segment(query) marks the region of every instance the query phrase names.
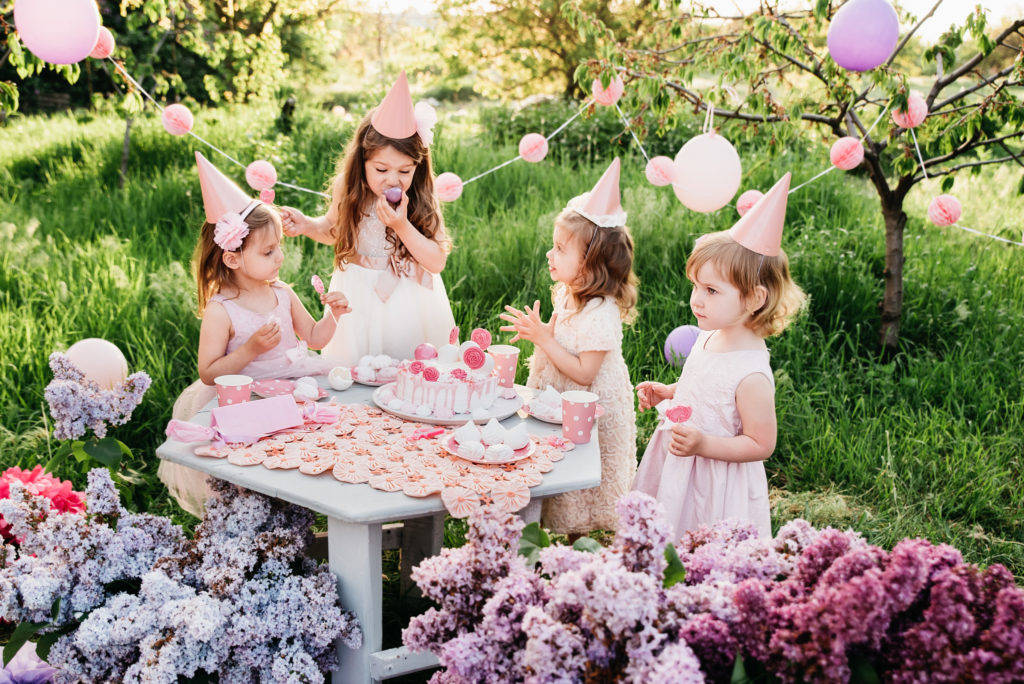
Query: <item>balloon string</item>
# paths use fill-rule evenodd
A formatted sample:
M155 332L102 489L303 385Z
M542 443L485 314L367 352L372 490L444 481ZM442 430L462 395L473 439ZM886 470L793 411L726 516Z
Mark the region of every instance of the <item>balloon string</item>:
M921 167L921 169L925 179L929 178L928 177L924 162L919 148L914 128L909 128L911 135L914 142L915 150L916 150Z
M955 223L951 226L979 235L1002 241L1015 246L1024 246L1024 239L1020 242L1015 241L999 236L983 232L969 227Z
M500 169L523 158L519 155L475 176L463 182L463 186L468 184Z
M623 113L617 102L614 105L621 119L645 158L648 163L650 162L650 158L648 154L637 136L632 126Z
M837 167L834 166L830 166L824 170L808 180L790 189L787 194L791 194L797 190L811 183L821 177L830 172Z

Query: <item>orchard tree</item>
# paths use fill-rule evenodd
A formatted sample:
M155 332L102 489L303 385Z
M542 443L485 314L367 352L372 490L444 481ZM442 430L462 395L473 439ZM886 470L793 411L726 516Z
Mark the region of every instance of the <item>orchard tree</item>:
M1024 166L1021 144L1024 108L1013 92L1024 80L1021 42L1024 19L1018 19L991 31L979 5L960 26L951 27L922 57L936 69L923 92L929 115L915 130L925 165L919 163L910 132L894 125L886 115L872 133L868 128L887 104L891 110L905 110L910 85L895 65L923 22L927 21L943 1L939 0L921 19L901 16L901 37L886 62L867 73L852 73L834 63L825 45L830 21L842 4L837 0L817 0L812 10L782 10L780 0L762 0L756 13L728 18L695 3L684 12L676 1L671 9L652 16L643 30L622 35L581 6L567 3L565 13L581 32L602 44L598 56L582 64L576 75L581 84L618 74L631 84L627 89L637 101L638 126L652 125L652 117L661 121L680 104L701 113L712 106L715 116L744 121L762 132L779 126L818 127L827 137L862 137L866 172L878 196L885 229L884 296L881 305L881 344L888 352L897 350L903 301L904 229L907 219L903 204L909 191L924 178L943 177L942 190L952 187L954 173L976 166L1011 162ZM694 78L711 74L719 87L700 90ZM726 92L731 89L740 92L732 99Z

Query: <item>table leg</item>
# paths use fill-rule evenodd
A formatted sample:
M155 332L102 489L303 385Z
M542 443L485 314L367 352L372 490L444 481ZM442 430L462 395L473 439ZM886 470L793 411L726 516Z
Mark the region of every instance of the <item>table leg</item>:
M532 498L525 508L519 511L519 515L523 521L527 524L540 521L543 501L542 499L534 499Z
M331 572L339 579L339 598L343 607L354 612L359 621L363 636L363 646L358 650L352 650L340 643L336 646L339 666L332 679L333 684L361 684L371 682L370 655L382 649L382 595L381 524L354 524L328 517L328 561Z
M410 575L412 568L425 559L437 555L442 548L443 540L445 513L442 513L410 519L403 521L401 552L400 587L402 595L412 594L416 596L420 595L418 588L412 581Z

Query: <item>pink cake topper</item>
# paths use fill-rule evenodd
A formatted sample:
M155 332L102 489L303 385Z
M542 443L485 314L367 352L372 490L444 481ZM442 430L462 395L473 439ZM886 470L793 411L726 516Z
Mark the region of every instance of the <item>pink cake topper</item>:
M680 405L669 408L665 413L665 416L671 421L675 423L682 423L688 421L692 415L692 410L691 406Z
M311 279L311 283L314 289L318 294L323 295L325 292L325 288L322 279L318 275L314 274Z
M425 381L431 382L435 382L439 379L440 375L439 371L436 367L432 366L426 366L423 370L423 377Z
M423 361L416 360L409 364L408 370L414 374L419 374L423 372L426 365L421 362Z
M437 357L437 350L431 343L421 343L414 349L414 358L417 360L429 360Z
M458 345L459 335L459 328L460 327L456 326L451 329L449 336L449 344Z
M471 334L470 339L478 345L480 349L485 350L490 346L492 339L491 333L485 329L481 328L475 328Z
M463 353L463 362L470 368L474 370L482 368L486 361L486 355L478 346L474 345L468 347Z

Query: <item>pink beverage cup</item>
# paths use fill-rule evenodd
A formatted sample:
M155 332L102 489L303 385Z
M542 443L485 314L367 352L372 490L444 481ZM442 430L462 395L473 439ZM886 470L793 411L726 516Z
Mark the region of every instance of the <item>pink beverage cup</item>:
M563 437L577 444L589 443L595 420L599 395L586 391L566 391L561 394L562 400L562 427Z
M495 361L495 366L494 371L499 379L499 386L505 388L512 388L514 384L520 350L519 348L511 345L492 345L487 348L487 352L491 354Z
M245 375L237 374L225 375L216 377L214 381L216 386L219 406L233 405L243 403L249 401L251 394L253 378Z

